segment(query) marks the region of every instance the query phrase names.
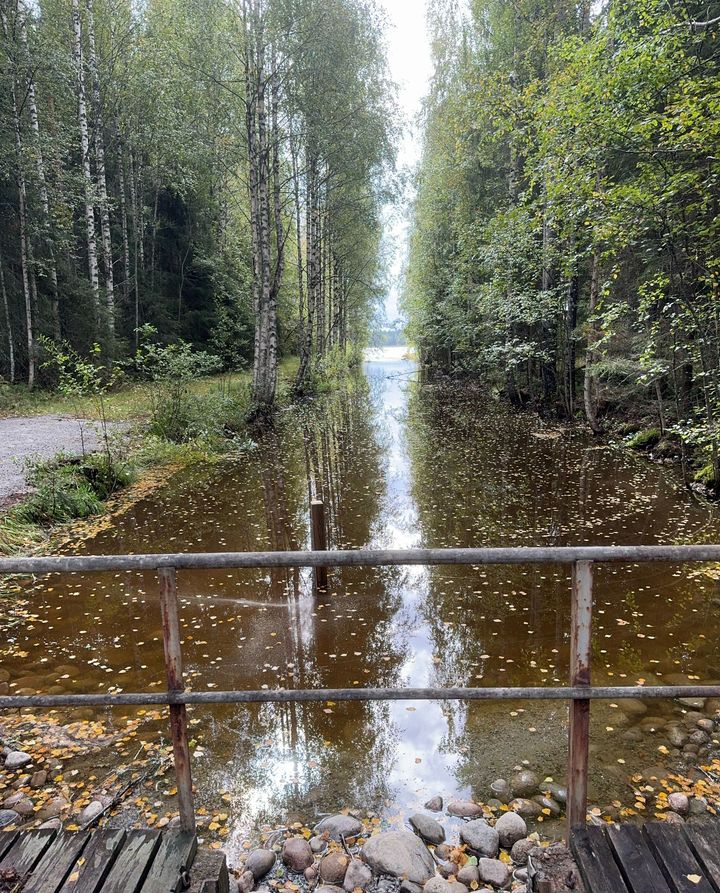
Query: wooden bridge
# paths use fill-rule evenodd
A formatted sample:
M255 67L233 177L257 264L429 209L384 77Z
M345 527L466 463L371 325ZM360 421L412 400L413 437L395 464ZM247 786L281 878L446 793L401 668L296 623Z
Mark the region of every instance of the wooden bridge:
M23 893L146 893L171 893L191 889L200 893L228 893L228 873L223 854L213 852L197 873L193 865L197 850L197 839L194 833L176 831L103 829L93 832L68 832L49 829L39 829L26 832L0 832L0 889L13 890L13 881Z
M720 545L670 546L547 547L380 550L327 550L322 505L315 501L311 507L312 551L200 553L13 558L0 559L0 574L93 573L157 570L168 686L166 693L113 693L0 696L0 709L166 704L169 708L181 830L192 838L196 832L186 714L187 704L385 700L449 700L548 699L569 701L567 835L586 823L590 703L593 699L720 697L720 685L592 686L590 681L593 565L598 562L630 564L647 561L676 563L720 561ZM426 565L466 565L479 567L488 564L568 564L572 569L569 686L563 687L342 688L293 690L186 691L183 680L181 642L175 574L183 569L254 568L313 568L316 588L327 586L327 568ZM599 847L603 838L590 828L586 836L574 840L595 841ZM643 838L642 853L653 852L652 838ZM720 893L720 874L708 888ZM687 890L703 891L700 882ZM165 846L158 845L155 860ZM627 889L619 886L612 889L620 893ZM155 876L151 866L148 878Z

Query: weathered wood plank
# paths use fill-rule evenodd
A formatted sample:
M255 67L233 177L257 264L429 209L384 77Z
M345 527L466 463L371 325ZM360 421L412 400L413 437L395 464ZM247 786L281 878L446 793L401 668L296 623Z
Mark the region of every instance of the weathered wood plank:
M60 889L57 893L98 893L101 889L104 880L111 868L125 837L125 831L103 829L93 833L89 842Z
M14 869L18 875L25 875L33 869L51 843L56 833L54 829L39 829L19 834L14 845L8 850L0 863L0 870L7 870Z
M643 832L657 861L670 884L673 893L715 893L701 866L692 851L681 827L663 822L653 822L645 825ZM699 882L690 878L700 877Z
M614 855L601 827L591 827L577 826L572 831L570 838L570 846L585 884L592 893L630 893L613 856Z
M160 842L160 830L143 829L129 832L124 845L110 871L103 886L103 893L138 893L149 870Z
M670 888L641 831L637 826L627 824L620 826L608 826L605 831L627 884L632 893L671 893Z
M10 848L18 836L18 831L4 831L0 833L0 860L3 858L5 854Z
M692 849L716 890L720 891L720 827L716 821L705 824L692 826L684 825L683 829Z
M90 835L86 833L79 833L59 832L34 869L30 878L23 889L23 893L54 893L61 888L64 882L71 872L77 860L88 841Z
M195 834L181 831L173 832L163 834L160 845L154 859L149 873L142 888L142 893L175 893L183 889L182 880L182 873L191 867L197 848L197 838Z

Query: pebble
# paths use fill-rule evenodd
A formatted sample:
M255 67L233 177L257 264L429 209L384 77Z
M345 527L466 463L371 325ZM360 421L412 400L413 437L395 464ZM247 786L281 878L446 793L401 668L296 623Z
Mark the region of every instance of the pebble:
M423 888L421 885L405 879L401 883L399 889L399 893L422 893Z
M3 803L3 808L12 810L22 817L27 817L33 815L34 811L33 803L28 797L21 793L17 793L6 799Z
M103 812L104 806L100 801L94 800L83 809L80 815L80 824L83 825L94 820L96 818Z
M695 710L703 710L705 706L706 698L687 697L677 698L678 703L685 707Z
M562 811L561 806L553 798L542 795L537 795L531 799L540 806L542 810L548 809L551 815L556 817L560 815Z
M68 809L70 805L68 801L62 797L55 797L43 804L43 805L36 815L38 820L43 821L51 818L55 818Z
M39 829L51 829L60 830L62 827L62 821L58 818L53 818L46 821L39 825Z
M492 783L490 787L495 798L504 804L508 803L512 797L510 785L505 779L498 779Z
M327 831L331 839L340 841L341 837L348 838L357 837L362 833L363 827L361 822L353 816L339 814L323 818L314 828L314 834L319 836Z
M253 874L249 871L245 871L238 880L237 883L240 893L249 893L252 891L255 881Z
M524 839L518 840L512 847L510 854L513 862L519 865L523 865L527 864L529 852L537 845L533 840L525 837Z
M513 796L516 798L528 797L538 792L539 779L534 773L529 770L521 770L511 779L510 786Z
M20 820L19 814L13 810L9 809L0 809L0 828L2 828L15 823Z
M305 869L303 873L304 879L310 883L315 882L318 875L318 868L314 865Z
M507 812L499 817L495 825L495 830L498 834L500 847L509 849L519 840L524 839L527 835L527 826L524 820L519 814L512 812Z
M672 746L679 748L683 747L688 742L688 734L679 726L675 725L667 728L666 735L669 742Z
M435 875L435 863L428 849L413 833L405 831L388 831L369 838L362 849L362 856L376 874L388 874L394 877L406 878L415 883L423 884Z
M457 880L467 887L471 887L472 883L478 885L480 880L479 873L477 866L472 864L466 863L457 873Z
M343 888L333 885L325 884L321 884L316 887L315 893L343 893Z
M499 848L499 835L497 830L489 825L484 819L477 819L469 822L460 828L460 835L461 841L465 843L473 850L482 856L493 857L497 855Z
M550 782L548 783L543 783L539 786L541 791L551 797L557 802L564 805L567 801L567 788L564 786L554 782Z
M327 855L320 861L319 870L319 875L322 882L327 884L336 885L340 885L343 883L348 866L351 858L344 853L338 852L332 852Z
M701 746L708 743L709 739L708 734L700 729L697 729L689 735L689 743L694 745Z
M715 723L711 720L706 718L698 719L696 724L698 728L707 733L710 734L715 730Z
M314 836L310 839L309 843L312 850L314 854L319 854L323 852L327 849L327 842L324 837L318 836Z
M451 893L451 886L449 882L440 876L433 876L423 885L423 893Z
M299 873L303 871L314 863L314 859L313 854L308 842L302 838L295 837L287 839L284 843L282 849L282 858L284 863L292 870Z
M30 787L34 789L38 789L44 786L47 780L48 774L46 770L38 770L31 776L30 783Z
M689 800L689 815L702 815L707 812L708 802L703 796L696 796Z
M34 760L30 754L20 751L12 751L7 755L4 766L7 771L14 771L25 766Z
M435 848L434 852L436 857L441 860L445 860L449 858L452 848L448 845L444 844L440 844Z
M639 717L644 716L647 712L648 708L641 700L634 698L625 698L623 699L619 699L618 704L620 710L628 717Z
M257 881L272 869L276 861L276 854L271 850L263 848L258 848L251 851L247 857L244 864L245 870L250 870Z
M668 797L668 804L673 811L681 815L686 815L689 810L689 799L684 793L678 792L673 792Z
M511 874L507 865L498 859L480 858L478 864L479 875L481 881L501 888L505 886L510 879Z
M458 800L449 802L447 808L447 812L451 815L464 818L475 818L483 814L482 807L472 801Z
M435 796L429 800L424 804L424 808L434 812L438 812L442 811L443 807L443 800L441 796Z
M445 841L445 832L443 826L434 819L421 813L416 813L409 818L409 822L422 839L431 844L438 845Z
M515 798L509 805L510 809L516 812L521 816L534 818L542 814L542 807L537 803L535 801L524 798Z
M681 816L674 812L670 812L666 814L665 821L669 823L684 824L684 820Z
M359 859L353 859L348 866L343 883L343 887L347 893L351 893L358 888L364 891L371 884L373 877L371 869L364 862Z

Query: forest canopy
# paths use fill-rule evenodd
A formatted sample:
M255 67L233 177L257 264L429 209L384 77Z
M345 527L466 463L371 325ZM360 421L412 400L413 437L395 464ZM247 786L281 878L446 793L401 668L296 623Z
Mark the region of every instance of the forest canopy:
M720 3L691 0L614 0L601 4L563 0L472 0L466 5L448 0L432 0L430 17L435 68L426 110L424 151L418 179L405 298L411 333L424 364L444 374L483 377L515 402L550 409L569 419L583 412L593 430L600 433L609 419L643 413L658 429L710 450L715 480L720 480L717 449L720 402L720 222L718 218L720 159Z
M259 404L273 403L279 355L300 355L296 391L307 389L314 370L335 351L346 357L366 341L368 323L383 292L379 214L387 197L393 160L393 90L386 69L382 16L370 0L11 0L2 4L0 119L0 372L7 380L34 383L42 373L42 345L44 337L87 354L97 342L110 360L131 355L149 325L166 344L181 339L219 356L227 369L253 367L253 395Z

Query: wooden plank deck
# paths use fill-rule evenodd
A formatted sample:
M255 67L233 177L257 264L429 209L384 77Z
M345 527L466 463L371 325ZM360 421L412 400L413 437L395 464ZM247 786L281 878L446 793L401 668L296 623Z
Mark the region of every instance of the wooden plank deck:
M691 826L652 821L641 828L631 824L586 827L578 826L571 832L570 845L588 893L720 893L720 822L714 821L703 825Z
M224 859L214 859L214 878L196 878L192 876L192 868L197 850L197 836L179 831L125 830L101 829L91 833L83 832L72 833L47 829L22 832L0 832L0 871L14 872L18 879L26 878L22 893L144 893L176 893L189 887L191 882L200 884L199 889L227 891L228 875Z

